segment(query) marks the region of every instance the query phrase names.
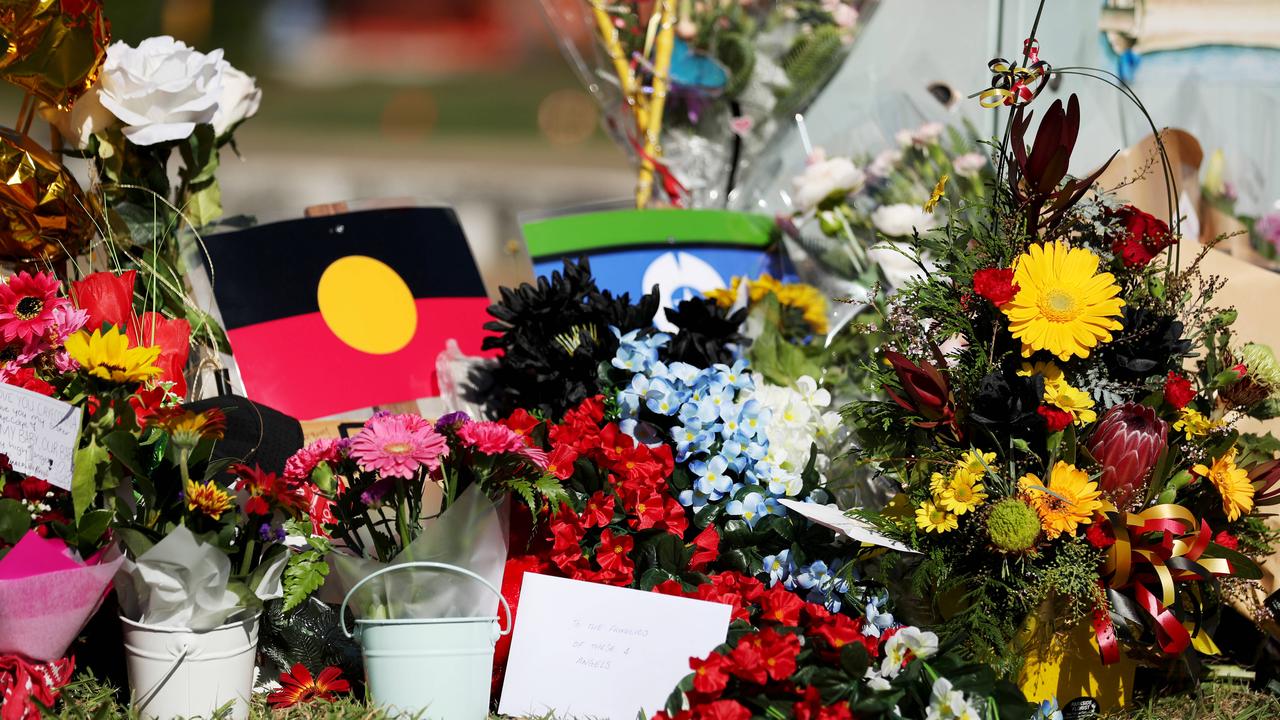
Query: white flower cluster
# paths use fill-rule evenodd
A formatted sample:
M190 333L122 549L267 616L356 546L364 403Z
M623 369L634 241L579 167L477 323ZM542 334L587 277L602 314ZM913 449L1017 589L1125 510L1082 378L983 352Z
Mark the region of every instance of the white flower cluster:
M873 665L866 670L865 677L870 688L877 691L887 691L891 688L890 681L897 676L911 658L927 659L938 652L939 640L936 634L911 626L904 626L885 642L883 649L884 656L879 667Z
M926 720L980 720L985 716L965 695L962 691L953 689L952 683L944 677L938 677L933 684L929 706L926 710Z
M211 124L219 138L258 111L262 93L253 79L224 60L221 48L204 54L169 36L144 39L135 49L122 41L109 46L97 84L68 111L53 119L68 141L83 149L91 137L119 124L123 133L134 145L144 146L185 139L190 136L198 124Z
M810 211L829 198L840 198L858 192L865 185L866 176L849 158L839 157L827 159L823 150L817 149L810 155L804 172L793 180L795 195L795 203L802 212Z
M769 411L769 421L765 428L769 443L765 461L794 474L797 485L809 457L812 444L817 443L819 453L815 466L821 473L830 462L824 451L830 448L841 423L839 413L829 410L832 400L829 391L820 387L812 377L802 375L792 388L769 384L760 374L753 374L754 388L744 400L753 398Z

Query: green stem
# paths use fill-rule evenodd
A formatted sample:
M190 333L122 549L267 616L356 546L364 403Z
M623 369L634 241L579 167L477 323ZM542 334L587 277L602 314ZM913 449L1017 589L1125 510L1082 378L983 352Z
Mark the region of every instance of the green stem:
M239 573L240 576L244 577L248 575L256 549L256 540L250 535L247 542L241 562Z
M409 545L412 540L409 533L410 528L408 522L410 513L407 493L403 480L397 480L396 487L398 502L396 523L400 539L400 546L402 550Z

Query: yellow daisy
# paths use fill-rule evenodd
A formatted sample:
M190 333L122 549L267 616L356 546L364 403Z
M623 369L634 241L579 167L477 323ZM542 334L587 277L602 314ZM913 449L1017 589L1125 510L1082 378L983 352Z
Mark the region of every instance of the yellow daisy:
M958 525L957 515L938 508L933 502L924 501L916 512L916 525L927 533L932 532L940 534L955 529Z
M1000 309L1008 316L1010 333L1022 342L1023 357L1044 349L1064 361L1076 356L1084 358L1101 342L1109 342L1112 338L1111 331L1123 328L1118 318L1125 303L1119 296L1120 289L1111 273L1098 273L1099 257L1086 249L1072 248L1064 240L1033 246L1016 261L1014 280L1019 289L1015 297Z
M1064 381L1056 383L1046 383L1043 399L1045 403L1071 414L1076 424L1081 425L1096 421L1097 415L1093 408L1093 400L1087 393L1071 386Z
M1066 462L1059 461L1051 471L1047 485L1035 474L1026 474L1019 481L1019 487L1027 501L1040 517L1042 527L1050 540L1064 533L1074 534L1079 524L1091 524L1094 513L1101 509L1100 493L1096 483L1089 480L1087 473Z
M1225 420L1212 420L1193 408L1188 406L1179 411L1180 417L1173 425L1174 430L1185 434L1185 438L1189 441L1197 437L1202 437L1225 426Z
M230 509L233 504L232 496L211 481L201 484L188 480L185 486L185 491L188 510L197 510L214 520L219 520L222 514Z
M1034 363L1024 362L1021 367L1016 374L1023 377L1028 377L1041 376L1044 380L1046 386L1053 383L1058 383L1062 382L1064 378L1063 373L1059 366L1055 363L1051 361L1038 361Z
M934 495L938 495L944 491L951 480L951 476L946 475L936 472L931 474L930 485L930 490Z
M65 347L70 357L77 361L90 375L116 383L140 383L159 375L162 371L154 365L161 352L161 347L142 347L130 348L128 338L119 328L113 327L105 332L97 330L90 334L82 330L71 335L65 342Z
M922 209L927 213L932 213L944 195L946 184L949 178L948 174L943 174L933 190L929 199L924 204Z
M1235 521L1243 514L1249 513L1253 507L1254 487L1250 481L1246 470L1235 465L1237 449L1233 446L1228 452L1214 461L1211 468L1199 463L1192 468L1193 473L1209 479L1223 499L1223 509L1229 521Z
M198 413L178 407L162 409L151 421L153 425L163 428L172 437L174 444L185 447L193 447L203 438L223 439L226 427L226 416L220 409L214 408Z
M959 469L968 473L975 478L980 478L986 475L989 467L993 464L996 458L996 452L979 453L973 450L965 452L961 457Z
M939 505L944 509L957 515L962 515L976 508L984 503L987 497L984 485L967 472L959 471L951 481L936 498Z

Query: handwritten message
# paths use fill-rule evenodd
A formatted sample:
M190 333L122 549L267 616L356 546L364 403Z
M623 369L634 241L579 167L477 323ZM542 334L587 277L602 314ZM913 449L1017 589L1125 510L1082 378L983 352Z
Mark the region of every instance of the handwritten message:
M541 716L553 711L560 717L588 717L606 720L633 720L641 709L650 715L662 707L678 682L690 672L689 657L704 657L725 641L732 608L727 605L528 573L524 574L518 614L499 711L503 714L517 716Z
M6 455L15 471L42 479L60 488L70 490L72 482L73 458L77 445L81 422L81 409L59 400L7 384L0 384L0 452Z

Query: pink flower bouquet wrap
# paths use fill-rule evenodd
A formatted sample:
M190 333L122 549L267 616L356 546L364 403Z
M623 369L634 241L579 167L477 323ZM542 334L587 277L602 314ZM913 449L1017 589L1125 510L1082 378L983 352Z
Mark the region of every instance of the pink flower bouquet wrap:
M0 655L14 653L39 661L52 661L64 656L69 646L100 605L123 558L114 545L84 561L71 556L63 540L43 538L33 531L26 534L0 561Z

